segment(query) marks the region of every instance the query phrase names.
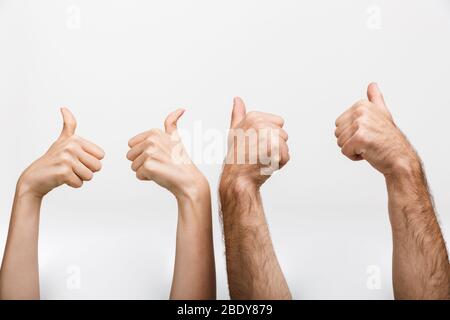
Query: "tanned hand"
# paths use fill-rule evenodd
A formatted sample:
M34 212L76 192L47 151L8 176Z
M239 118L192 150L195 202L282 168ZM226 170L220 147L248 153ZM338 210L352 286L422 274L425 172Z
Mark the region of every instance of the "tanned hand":
M368 86L368 100L363 100L356 103L336 120L336 132L337 142L343 154L353 161L365 160L385 176L389 200L389 214L393 235L393 276L394 294L396 299L450 299L450 272L448 256L444 240L439 225L420 158L405 136L396 125L391 114L388 109L378 85L373 83Z
M226 251L227 266L230 295L232 299L291 299L291 294L277 259L272 243L264 212L260 191L261 186L269 179L272 173L286 165L290 158L287 144L288 136L283 128L284 120L276 115L259 112L247 112L243 101L239 98L235 98L230 129L229 148L219 187ZM267 150L267 153L260 150Z

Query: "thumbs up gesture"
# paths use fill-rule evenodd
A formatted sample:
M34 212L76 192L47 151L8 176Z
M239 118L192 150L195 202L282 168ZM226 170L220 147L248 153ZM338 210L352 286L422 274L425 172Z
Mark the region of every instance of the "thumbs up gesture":
M131 168L135 172L138 179L144 181L154 181L159 185L169 190L178 199L185 197L192 198L193 194L202 191L209 190L209 185L206 179L189 157L183 145L177 129L177 123L179 119L184 113L185 109L179 109L169 114L164 123L165 131L158 129L152 129L136 136L129 141L130 150L127 154L127 159L132 162Z
M336 126L335 135L337 138L337 143L344 155L354 161L367 160L373 167L386 176L403 172L408 169L412 165L419 163L418 157L412 146L404 135L397 127L387 107L380 89L376 83L372 83L368 86L367 95L369 100L362 100L356 103L336 120Z
M273 172L281 168L287 164L290 158L288 145L287 144L288 136L287 132L283 129L284 123L283 118L273 114L251 111L253 112L247 112L245 105L241 98L235 98L232 112L228 148L228 152L220 186L221 188L226 189L231 186L241 188L245 188L249 187L258 189L270 176Z
M94 173L100 171L102 166L100 160L104 159L104 151L96 145L82 138L75 135L77 123L71 112L67 108L62 108L61 111L63 117L64 125L61 134L46 153L27 168L20 177L18 185L20 191L41 198L49 192L55 188L65 184L74 188L80 188L84 181L90 181L93 177Z

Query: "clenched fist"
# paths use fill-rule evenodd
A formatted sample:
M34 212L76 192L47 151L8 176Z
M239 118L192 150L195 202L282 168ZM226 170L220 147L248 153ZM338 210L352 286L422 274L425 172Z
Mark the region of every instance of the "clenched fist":
M183 115L185 110L179 109L168 116L165 121L165 132L159 129L153 129L140 134L136 136L129 141L129 145L130 149L127 155L127 159L132 161L132 168L139 180L154 181L159 185L169 190L178 199L184 196L192 197L193 193L198 194L198 192L209 190L209 186L207 180L190 159L183 145L177 130L177 121Z
M259 112L247 112L244 102L239 98L235 98L234 103L230 128L228 152L220 186L225 189L230 183L234 184L236 183L243 187L248 186L259 188L270 176L273 172L281 168L287 164L290 158L288 145L287 144L288 136L287 132L283 129L284 121L281 117L271 114Z
M83 181L88 181L92 179L95 172L98 172L102 166L100 160L104 159L104 151L96 145L74 134L77 126L75 118L67 108L61 108L64 122L64 126L61 134L58 139L42 157L37 160L24 171L19 180L18 184L20 192L25 192L42 199L49 192L55 188L65 184L75 188L79 188L83 185Z
M362 100L358 102L340 116L336 121L336 127L335 134L337 138L337 142L343 154L352 160L356 161L366 159L373 167L386 176L394 174L401 173L414 167L421 162L416 153L404 134L398 129L386 105L382 94L377 84L371 83L367 89L368 100Z

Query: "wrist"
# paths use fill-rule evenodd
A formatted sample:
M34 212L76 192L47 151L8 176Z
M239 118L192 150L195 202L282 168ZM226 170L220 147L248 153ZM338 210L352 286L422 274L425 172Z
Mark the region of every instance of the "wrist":
M404 161L391 175L385 175L388 196L389 216L392 229L394 233L394 237L404 238L409 231L412 221L422 221L426 216L430 217L435 215L433 203L431 196L429 192L425 175L419 158L415 161Z
M416 156L412 157L398 158L391 167L388 173L384 174L387 183L397 183L408 182L408 183L412 180L417 179L417 177L422 177L423 173L422 167L420 159Z
M211 230L212 222L211 194L209 185L205 177L203 181L199 180L196 184L192 185L188 188L185 188L183 192L178 193L176 196L178 207L178 218L179 227L183 228L183 226L191 229L194 228L200 230Z
M221 209L224 226L227 229L231 227L258 228L262 227L265 228L267 227L266 219L264 213L262 201L259 188L255 184L244 178L234 178L229 180L225 177L223 177L219 188L219 194L221 205Z
M219 186L219 193L221 196L230 193L234 195L239 195L243 193L258 194L260 190L260 186L251 179L246 176L239 174L239 172L233 171L233 169L227 166L226 166L223 171L220 181Z
M26 199L40 201L43 199L43 195L40 194L36 192L35 191L30 183L22 176L21 176L18 181L16 187L16 197L19 199Z
M195 179L190 183L187 184L182 187L174 194L178 202L192 202L190 203L202 202L209 200L210 202L210 187L208 182L204 176L202 176Z
M23 185L18 183L15 194L12 215L11 214L14 223L27 223L29 222L34 223L39 217L40 208L42 203L42 197L37 195L28 188Z

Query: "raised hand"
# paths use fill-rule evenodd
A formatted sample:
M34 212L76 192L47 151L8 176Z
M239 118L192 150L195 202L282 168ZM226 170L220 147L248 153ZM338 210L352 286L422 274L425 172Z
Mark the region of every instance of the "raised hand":
M207 181L203 175L194 164L189 157L183 145L177 130L177 122L184 113L185 109L179 109L169 115L164 122L165 131L158 129L152 129L136 136L129 141L129 145L130 149L127 155L128 160L132 161L132 168L139 180L153 181L172 192L177 198L185 196L198 189L207 187Z
M246 112L246 108L241 98L235 98L232 114L229 137L229 148L219 187L226 251L227 267L230 295L232 299L253 299L257 300L274 299L291 299L291 294L276 256L272 243L263 207L260 188L274 171L286 165L290 158L287 143L288 135L283 128L284 121L280 116L259 112Z
M382 94L377 84L373 83L369 85L367 92L368 100L361 100L356 103L336 120L336 127L335 134L337 138L337 142L343 154L352 160L356 161L366 159L370 164L384 175L388 175L405 170L412 165L418 167L418 157L413 148L404 135L397 127L387 107Z
M74 188L80 188L83 184L83 182L92 180L94 173L100 171L102 166L101 161L104 157L105 153L100 147L76 135L75 134L77 124L75 119L71 112L65 108L61 108L64 124L61 134L46 153L32 164L24 171L19 180L19 184L21 192L26 192L38 197L42 197L55 188L65 184Z
M222 181L224 184L237 183L244 187L249 185L259 188L270 176L275 171L286 165L290 159L289 150L287 143L288 137L287 132L283 129L284 123L283 118L272 114L253 111L247 113L244 102L239 98L235 98L232 114L229 137L229 148L226 160Z
M177 198L178 208L178 218L175 266L170 297L172 299L215 299L216 295L215 270L214 254L212 232L211 199L209 184L207 180L190 159L183 145L177 129L177 122L184 112L182 108L168 115L165 121L165 131L154 129L140 134L129 141L130 150L126 156L132 163L132 169L140 180L153 181L170 191Z
M104 157L103 149L75 135L76 125L76 120L67 108L61 109L64 125L61 135L45 154L26 169L22 174L17 184L6 246L0 274L0 299L40 299L38 257L38 246L40 211L43 197L53 189L63 184L76 188L82 187L83 181L91 180L94 172L101 170L100 160Z
M396 299L450 299L450 267L446 248L436 215L426 179L419 156L403 134L397 127L387 107L382 94L376 84L371 83L367 91L368 100L359 101L336 120L336 132L337 142L343 154L352 160L367 160L371 165L385 176L388 195L389 216L392 228L393 248L393 276L394 294Z

